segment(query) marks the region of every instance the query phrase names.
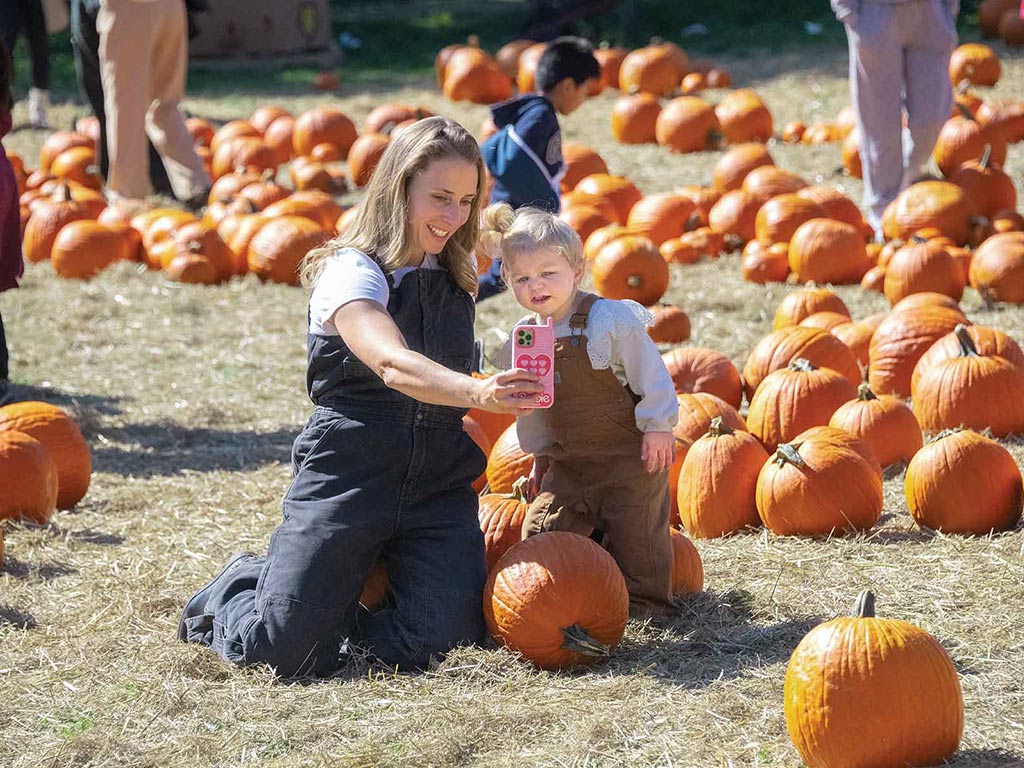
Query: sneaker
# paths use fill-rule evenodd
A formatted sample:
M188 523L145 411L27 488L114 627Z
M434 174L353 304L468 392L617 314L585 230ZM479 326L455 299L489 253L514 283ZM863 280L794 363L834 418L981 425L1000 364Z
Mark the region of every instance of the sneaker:
M214 588L221 580L227 574L237 566L243 559L255 556L250 552L236 552L228 561L218 574L202 588L194 593L186 603L179 620L177 634L179 641L188 642L188 629L187 620L204 615L207 602Z
M30 125L36 129L49 129L47 117L47 112L50 104L49 91L30 87L28 102L28 117Z

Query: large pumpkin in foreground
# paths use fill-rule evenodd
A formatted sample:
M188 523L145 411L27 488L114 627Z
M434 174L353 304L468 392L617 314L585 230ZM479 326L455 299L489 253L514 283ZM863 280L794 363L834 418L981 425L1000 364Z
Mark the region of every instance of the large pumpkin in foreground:
M7 519L24 519L40 524L47 524L55 511L58 486L56 466L45 447L35 438L16 430L0 430L0 521Z
M58 480L57 507L61 509L69 509L79 502L85 495L90 485L92 466L90 450L77 424L58 406L43 402L27 401L10 404L0 408L0 433L10 429L23 432L39 441L50 455L56 467Z
M864 591L858 599L854 616L834 619L815 627L801 640L789 661L784 684L784 709L789 735L808 768L880 768L884 766L927 766L941 764L957 750L963 727L962 693L954 663L938 641L919 627L901 620L875 618L873 593Z
M509 549L498 561L489 577L484 590L483 609L488 628L494 638L543 669L557 669L590 663L607 656L622 638L629 611L629 598L624 578L611 554L589 538L570 532L553 531L532 536Z

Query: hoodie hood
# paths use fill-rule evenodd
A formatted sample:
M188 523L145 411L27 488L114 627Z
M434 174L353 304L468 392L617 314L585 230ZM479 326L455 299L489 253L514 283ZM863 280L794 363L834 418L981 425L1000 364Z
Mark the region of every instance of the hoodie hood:
M531 110L539 108L554 110L552 105L544 95L537 93L519 96L491 107L491 113L492 121L499 130L507 125L516 123L522 115Z

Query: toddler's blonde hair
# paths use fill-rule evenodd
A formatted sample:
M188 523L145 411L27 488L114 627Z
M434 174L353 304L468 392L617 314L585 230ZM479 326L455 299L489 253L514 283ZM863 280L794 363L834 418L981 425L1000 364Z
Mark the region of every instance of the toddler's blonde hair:
M554 248L563 256L574 270L585 266L582 242L579 236L572 227L553 214L534 207L524 207L514 211L508 203L497 203L486 208L483 214L479 246L489 257L502 259L501 275L507 284L510 280L510 263L519 255L533 252L546 247Z

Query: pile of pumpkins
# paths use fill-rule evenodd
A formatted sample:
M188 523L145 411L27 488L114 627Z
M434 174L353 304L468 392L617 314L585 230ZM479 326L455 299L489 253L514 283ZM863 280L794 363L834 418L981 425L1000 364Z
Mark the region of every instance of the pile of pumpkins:
M446 97L454 101L468 101L478 104L491 104L509 99L515 92L528 93L536 90L536 69L548 43L525 39L515 39L501 47L493 56L480 47L479 40L474 34L465 43L445 46L436 55L434 64L436 80ZM606 89L619 90L626 94L647 93L663 98L674 94L691 95L709 88L728 88L733 80L728 72L706 61L691 61L683 49L676 44L655 39L648 45L632 51L624 48L603 45L594 51L600 67L600 78L592 84L589 95L597 95Z
M202 217L174 207L157 207L142 201L106 201L95 168L98 127L93 117L80 120L76 131L58 131L48 137L41 148L38 169L31 172L19 156L9 153L20 189L24 256L30 262L49 261L58 276L88 280L112 263L125 260L139 263L183 282L214 284L251 272L263 280L296 285L299 263L308 251L327 241L347 223L344 210L334 199L352 185L365 187L393 132L432 113L424 109L401 104L383 104L369 114L361 134L348 116L332 107L316 107L296 117L276 106L259 107L247 120L233 120L218 128L200 117L186 121L198 152L214 182ZM291 187L277 182L278 170L287 164ZM339 164L347 162L348 177Z
M44 402L26 401L0 406L0 524L8 519L25 521L41 525L48 524L56 509L71 509L86 495L91 481L92 465L91 451L76 422L60 407ZM0 526L0 567L3 561L3 528Z

